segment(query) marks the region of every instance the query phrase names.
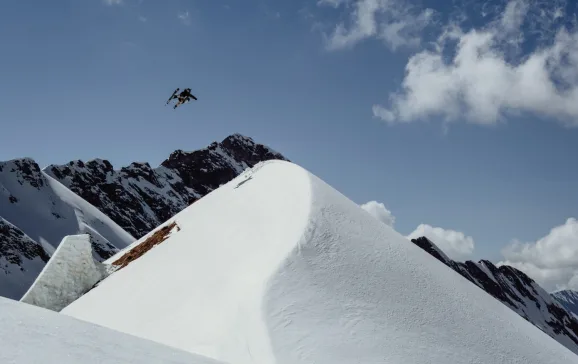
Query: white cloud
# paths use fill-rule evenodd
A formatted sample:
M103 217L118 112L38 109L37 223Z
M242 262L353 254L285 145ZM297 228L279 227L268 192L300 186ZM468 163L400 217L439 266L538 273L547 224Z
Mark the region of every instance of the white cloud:
M327 37L327 49L332 50L347 49L368 38L375 37L383 41L393 50L403 46L418 46L421 41L419 34L432 21L433 11L429 9L417 12L406 3L401 0L320 0L317 5L321 6L326 5L337 8L344 6L353 8L351 15L351 24L348 29L343 23L337 24L332 33Z
M569 288L578 290L578 220L570 217L564 224L551 229L549 234L535 242L525 243L514 241L502 250L505 260L498 263L498 265L510 265L524 272L549 291L559 289Z
M123 0L103 0L105 4L110 6L115 5L121 5L123 4Z
M190 15L188 11L183 11L185 12L180 12L177 16L180 21L185 25L190 25L191 23Z
M389 226L393 227L395 222L395 218L390 211L386 208L384 204L376 201L370 201L360 206L375 218Z
M406 123L434 116L440 116L447 121L465 120L482 125L491 125L501 122L510 114L532 113L539 116L552 118L567 126L578 126L578 31L572 31L561 26L562 6L552 6L545 11L543 2L514 0L508 3L496 17L483 28L466 30L454 23L447 25L435 43L433 49L423 50L412 56L407 63L401 90L391 94L386 105L373 105L373 115L389 123ZM535 44L532 52L518 54L531 43ZM530 43L526 43L528 35L537 36Z
M409 240L424 236L426 237L434 243L450 258L454 260L461 261L467 259L473 254L475 242L473 238L461 232L435 227L425 224L420 224L414 231L407 236Z

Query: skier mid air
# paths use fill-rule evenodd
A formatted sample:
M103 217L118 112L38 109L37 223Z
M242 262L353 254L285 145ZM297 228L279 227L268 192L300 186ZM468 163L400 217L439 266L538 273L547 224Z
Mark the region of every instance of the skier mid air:
M173 93L171 97L168 99L167 104L168 104L174 99L178 99L178 101L174 107L172 108L175 109L179 106L192 100L190 99L198 100L195 96L191 94L191 90L192 89L188 88L177 94L181 88L177 88Z

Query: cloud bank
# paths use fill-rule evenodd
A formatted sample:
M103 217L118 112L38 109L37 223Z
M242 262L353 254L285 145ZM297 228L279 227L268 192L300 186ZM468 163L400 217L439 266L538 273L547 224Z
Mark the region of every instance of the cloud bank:
M498 265L510 265L526 273L548 291L571 288L578 291L578 220L570 217L565 223L552 229L548 234L535 242L529 242L523 243L516 240L502 250L505 260L498 263Z
M467 260L473 254L475 242L473 238L455 230L450 230L432 226L427 224L420 224L414 231L407 236L409 240L424 236L433 242L450 258L457 261Z

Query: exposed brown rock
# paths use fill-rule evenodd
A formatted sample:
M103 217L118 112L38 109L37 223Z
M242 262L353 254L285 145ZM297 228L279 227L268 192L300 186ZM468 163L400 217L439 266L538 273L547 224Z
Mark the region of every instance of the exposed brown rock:
M121 269L125 267L133 261L139 258L148 252L152 248L166 240L171 231L175 228L179 231L180 229L176 223L177 222L172 222L172 223L163 227L154 233L148 238L141 243L136 246L126 253L120 258L111 264L120 268L117 269Z

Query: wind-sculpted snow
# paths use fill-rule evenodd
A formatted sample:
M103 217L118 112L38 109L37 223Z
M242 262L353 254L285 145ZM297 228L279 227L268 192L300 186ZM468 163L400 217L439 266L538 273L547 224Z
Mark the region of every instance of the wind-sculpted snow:
M104 280L95 288L64 309L62 313L107 327L220 360L242 364L306 363L333 364L339 363L522 364L578 363L577 356L504 305L435 259L388 226L376 220L356 204L304 169L283 160L263 163L215 190L156 229L175 223L181 228L163 242ZM104 263L110 263L127 252L121 252Z
M94 260L90 234L70 236L65 237L43 270L25 294L20 301L55 311L59 311L92 288L107 275L106 266Z
M551 292L551 296L555 298L565 309L573 314L575 318L578 318L578 292L573 290L563 290L552 293Z
M0 292L2 296L17 300L22 296L48 261L50 257L41 245L34 241L11 223L0 217Z
M52 254L66 235L91 234L95 258L101 262L136 240L103 213L42 171L34 161L27 158L0 163L0 217L5 222L9 222L11 226L0 231L1 246L0 251L0 262L8 261L11 267L5 266L5 274L8 270L13 273L0 282L0 295L16 299L27 290L47 261L46 257ZM25 270L27 274L16 274L16 268ZM7 286L18 287L17 291ZM29 258L30 254L38 258Z
M219 362L146 340L85 322L37 307L0 297L0 334L2 345L0 352L0 364L37 364L41 363L54 364L172 364L219 364Z
M454 261L447 257L434 243L425 237L411 240L412 242L501 302L528 321L574 352L578 354L578 321L575 316L534 281L524 273L510 266L503 266L497 267L487 260L483 260L477 263L470 261L463 263Z
M99 209L136 238L140 238L203 196L239 175L245 169L253 166L258 162L273 159L286 160L283 156L270 148L256 143L250 138L234 133L219 143L215 142L206 148L192 152L175 151L158 167L153 169L148 163L134 163L117 171L107 160L96 159L88 162L74 161L62 166L52 165L45 168L46 172Z

